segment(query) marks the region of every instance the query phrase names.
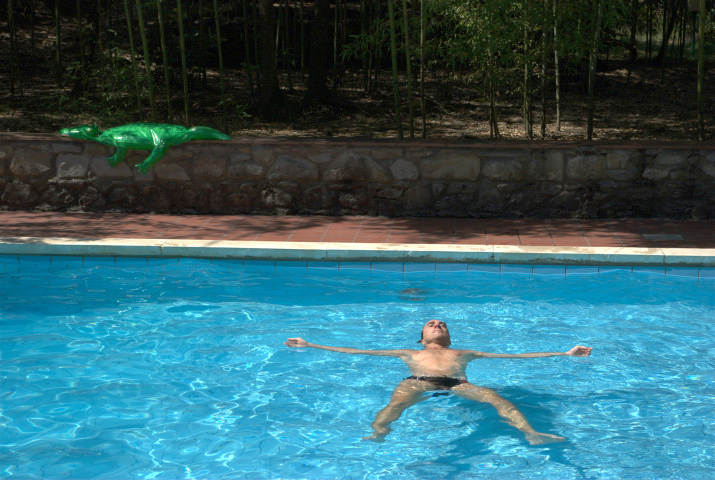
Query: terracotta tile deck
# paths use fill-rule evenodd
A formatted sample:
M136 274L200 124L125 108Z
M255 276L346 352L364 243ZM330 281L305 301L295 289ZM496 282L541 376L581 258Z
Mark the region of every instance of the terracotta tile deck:
M392 243L429 244L583 247L715 248L715 220L693 221L681 221L650 219L607 220L419 218L296 216L216 215L167 215L149 214L32 212L22 211L2 211L0 215L0 238L32 237L57 237L83 239L114 238L220 240L278 241L297 242Z

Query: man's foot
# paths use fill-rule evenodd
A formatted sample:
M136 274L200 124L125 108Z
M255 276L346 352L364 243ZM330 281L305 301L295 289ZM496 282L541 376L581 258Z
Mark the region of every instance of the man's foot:
M383 443L385 440L385 435L383 434L373 433L372 435L368 436L362 438L363 442L365 440L369 440L378 443Z
M380 427L377 428L373 426L374 431L373 431L372 435L364 437L362 440L370 440L375 442L380 443L384 442L387 434L390 433L390 428L386 428Z
M540 445L559 442L566 440L565 437L560 436L551 434L536 432L532 432L530 433L526 433L525 435L527 442L531 445Z

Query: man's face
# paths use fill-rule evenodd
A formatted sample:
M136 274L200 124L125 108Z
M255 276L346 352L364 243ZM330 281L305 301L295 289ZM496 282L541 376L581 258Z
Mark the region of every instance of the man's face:
M445 323L439 320L433 319L425 324L422 331L422 339L423 343L438 343L447 346L451 343L449 332Z

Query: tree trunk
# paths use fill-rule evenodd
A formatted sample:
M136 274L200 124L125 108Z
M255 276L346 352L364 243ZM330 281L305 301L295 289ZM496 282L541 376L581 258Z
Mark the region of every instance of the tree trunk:
M250 91L251 97L255 95L254 88L254 84L252 72L253 67L253 63L251 60L251 51L250 46L251 44L249 30L248 10L247 5L248 0L242 0L242 9L244 41L244 47L245 63L248 83Z
M59 10L59 0L55 0L54 7L55 33L56 31L56 49L55 53L56 71L56 77L58 86L62 87L63 68L62 67L61 42L61 24Z
M556 123L556 128L557 132L561 132L560 100L560 71L559 64L558 41L558 33L557 26L558 22L557 7L557 0L553 0L553 30L554 36L553 40L554 44L554 61L555 89Z
M284 100L279 87L277 72L274 37L276 25L275 13L273 9L273 0L260 0L258 4L259 54L259 67L261 75L259 89L258 113L264 120L274 120L280 118L284 112Z
M134 81L136 98L136 106L138 110L141 109L141 97L138 76L136 61L136 56L133 35L131 11L128 4L128 0L123 1L127 25L132 69L132 73Z
M630 53L629 58L629 62L632 63L636 61L637 57L637 42L636 38L637 34L637 25L639 1L637 0L632 0L631 9L631 18L629 48Z
M602 11L602 7L601 0L595 0L594 11L592 25L592 41L589 56L588 92L588 108L587 131L587 139L591 142L593 135L594 100L594 88L598 41L600 30Z
M330 48L329 44L330 36L325 33L329 31L330 25L330 4L329 0L317 0L315 3L315 14L311 29L310 40L310 53L308 65L309 73L308 71L307 92L302 104L306 105L316 101L323 102L328 100L329 96L327 85L328 61Z
M650 60L652 55L653 23L653 19L652 12L653 14L652 2L653 0L647 0L647 27L646 40L647 38L646 53L647 59Z
M425 139L427 130L426 125L426 116L425 95L424 82L425 78L424 57L425 29L424 0L420 0L420 104L422 116L422 138Z
M698 140L702 142L705 140L705 122L703 119L703 82L705 75L705 16L709 14L705 7L705 0L700 0L700 12L698 12L698 84L697 88L698 106Z
M300 34L300 68L301 74L305 71L305 30L304 7L304 1L300 0L299 5L299 12Z
M541 71L541 136L543 139L546 135L546 74L547 52L547 28L542 28L542 48ZM547 4L547 0L544 0L542 5L543 9L543 14L542 18L546 19Z
M157 12L160 34L160 42L164 75L165 95L166 95L167 113L166 117L168 121L171 121L172 116L171 105L171 97L168 60L168 55L165 38L165 30L163 10L163 0L156 0L157 8Z
M333 70L337 72L338 39L339 17L340 0L336 0L334 8L333 39Z
M524 14L523 37L523 82L522 86L523 94L523 122L526 136L531 140L533 137L531 102L530 80L531 74L530 70L529 39L528 0L524 0Z
M398 132L398 136L400 139L404 138L401 120L398 74L397 50L396 39L396 32L394 8L394 0L387 0L390 31L390 40L391 52L392 66L393 88L395 108L396 120Z
M146 74L147 76L147 82L149 90L150 110L150 117L152 121L156 121L156 114L152 68L152 64L150 56L147 37L144 25L143 14L141 4L141 0L136 0L137 18L142 43Z
M105 16L103 11L102 0L97 0L96 4L97 10L97 14L95 17L96 21L95 22L97 38L97 50L99 54L97 58L100 65L104 64L104 51L103 32L104 20Z
M15 94L16 71L17 57L16 32L14 18L14 9L12 0L8 0L7 5L8 21L8 25L10 32L10 63L9 67L10 79L10 90L11 96Z
M177 21L179 32L180 54L181 58L182 72L183 96L184 112L184 122L188 127L189 123L189 101L188 82L187 67L186 54L184 30L184 18L182 8L182 0L177 0Z
M682 0L665 0L664 4L663 35L660 48L656 60L657 64L662 64L666 54L668 44L676 23L677 18L681 9L685 6ZM671 4L669 9L667 8L668 4Z
M216 34L217 47L219 67L220 102L219 103L221 115L219 123L220 126L223 130L225 127L225 104L226 102L224 88L224 69L222 49L222 40L220 28L220 17L217 2L217 0L213 0L213 5Z
M203 4L203 0L198 0L198 6L197 4L198 11L199 37L199 51L201 75L202 88L206 89L208 84L207 81L207 71L208 53L206 24L203 13L204 9Z
M403 11L404 43L406 64L407 86L407 96L408 106L409 124L410 138L414 138L414 120L413 97L410 48L408 12L406 0L402 0Z

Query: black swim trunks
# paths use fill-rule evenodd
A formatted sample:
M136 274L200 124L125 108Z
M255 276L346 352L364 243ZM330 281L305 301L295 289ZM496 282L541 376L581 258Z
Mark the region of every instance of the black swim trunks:
M413 379L417 380L426 381L430 383L438 390L450 390L454 387L461 384L468 383L467 380L450 377L440 376L410 376L405 379Z

